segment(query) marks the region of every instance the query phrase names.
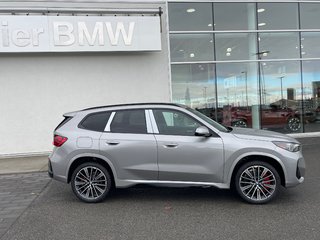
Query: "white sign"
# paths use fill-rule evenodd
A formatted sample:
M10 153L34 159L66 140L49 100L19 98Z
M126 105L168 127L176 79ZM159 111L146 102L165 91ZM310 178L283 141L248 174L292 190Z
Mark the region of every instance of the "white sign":
M82 52L97 51L101 52L108 51L161 51L160 16L67 16L2 16L0 18L0 52Z

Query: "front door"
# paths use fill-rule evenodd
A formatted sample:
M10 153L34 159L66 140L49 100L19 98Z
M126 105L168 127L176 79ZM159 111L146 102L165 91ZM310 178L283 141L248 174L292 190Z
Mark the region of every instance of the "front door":
M222 182L224 162L223 149L223 144L221 138L216 135L209 137L205 137L195 136L195 132L196 128L202 125L202 124L184 112L171 109L154 109L153 113L159 133L154 135L157 141L158 153L159 180L166 181L178 181L201 182Z

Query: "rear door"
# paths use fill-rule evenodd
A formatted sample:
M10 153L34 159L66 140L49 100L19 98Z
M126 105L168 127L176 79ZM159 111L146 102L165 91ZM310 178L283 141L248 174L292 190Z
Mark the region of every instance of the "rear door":
M157 147L155 139L150 128L149 118L146 119L146 111L143 109L132 109L128 110L121 110L113 112L110 117L105 130L100 139L100 152L111 161L116 168L117 176L120 179L135 180L157 180L158 175L157 154Z
M179 181L202 182L222 182L224 162L222 139L215 134L211 137L205 137L195 136L195 132L196 128L202 125L202 124L184 112L172 109L154 109L152 117L156 123L158 134L154 134L157 140L158 152L159 180L166 181Z

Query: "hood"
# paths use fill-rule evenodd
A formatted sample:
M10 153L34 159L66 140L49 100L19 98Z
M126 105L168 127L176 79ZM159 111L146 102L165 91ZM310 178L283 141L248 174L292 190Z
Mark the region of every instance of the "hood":
M298 143L299 142L295 139L289 136L284 134L266 130L262 130L249 128L239 128L233 127L233 130L230 132L236 137L242 139L256 140L267 141L285 141Z

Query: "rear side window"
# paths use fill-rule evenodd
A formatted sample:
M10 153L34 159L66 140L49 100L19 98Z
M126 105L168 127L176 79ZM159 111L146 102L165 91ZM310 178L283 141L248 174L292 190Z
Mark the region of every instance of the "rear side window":
M107 123L108 120L111 114L111 112L98 112L100 113L95 113L87 115L84 119L80 124L79 127L85 129L94 131L103 132Z
M146 121L145 116L145 110L141 110L139 109L137 110L128 110L120 111L116 112L116 113L110 127L111 132L116 133L135 133L142 134L147 133Z

